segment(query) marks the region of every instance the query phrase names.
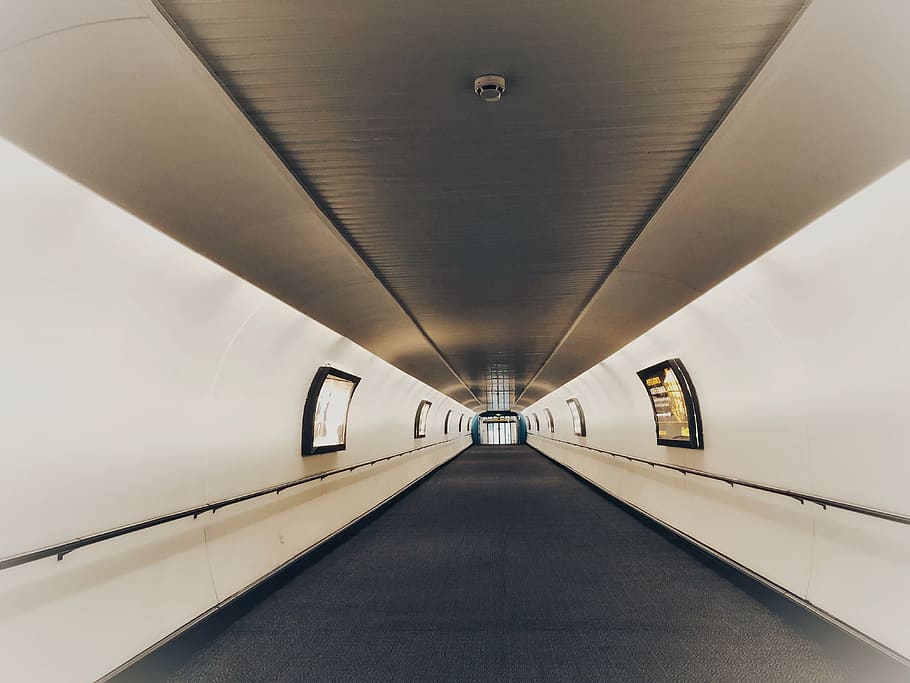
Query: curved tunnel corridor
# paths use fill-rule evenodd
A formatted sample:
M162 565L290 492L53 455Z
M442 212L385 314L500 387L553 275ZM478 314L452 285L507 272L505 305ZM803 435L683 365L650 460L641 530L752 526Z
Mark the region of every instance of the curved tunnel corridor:
M910 251L910 1L840 0L457 0L5 0L0 9L0 678L17 683L139 681L793 681L891 683L910 678L910 509L906 387L910 386L907 256Z

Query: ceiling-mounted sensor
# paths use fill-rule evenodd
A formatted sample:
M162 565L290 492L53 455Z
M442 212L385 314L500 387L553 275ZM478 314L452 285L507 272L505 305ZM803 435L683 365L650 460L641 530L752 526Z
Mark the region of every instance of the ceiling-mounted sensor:
M474 82L474 91L486 102L498 102L505 91L505 79L503 76L490 74L477 77Z

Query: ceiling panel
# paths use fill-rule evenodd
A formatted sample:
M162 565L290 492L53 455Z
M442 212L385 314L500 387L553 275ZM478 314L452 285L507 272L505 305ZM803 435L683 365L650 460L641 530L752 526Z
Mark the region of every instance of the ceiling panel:
M422 0L237 0L222 2L163 0L164 11L323 210L471 388L481 396L492 367L511 370L518 394L551 354L775 44L802 4L799 0L656 2L527 1L427 3ZM484 104L471 90L474 76L490 72L505 74L508 92L499 104Z

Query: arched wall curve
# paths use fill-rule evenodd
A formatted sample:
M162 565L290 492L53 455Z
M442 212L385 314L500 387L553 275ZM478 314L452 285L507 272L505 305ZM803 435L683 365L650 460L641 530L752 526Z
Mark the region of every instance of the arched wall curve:
M0 558L343 467L419 448L409 455L188 519L184 519L77 550L58 561L52 557L0 571L0 642L4 642L4 674L11 680L95 680L347 524L471 444L468 432L443 434L445 411L471 412L459 404L169 238L0 139L0 170L13 181L0 188L0 303L5 314L0 356L3 489L0 517L11 521L0 535ZM346 451L301 457L301 431L304 402L316 370L326 363L362 378L350 407ZM421 400L432 401L425 439L413 438L414 413Z
M910 365L903 360L910 341L910 318L902 312L910 239L905 217L910 214L910 161L875 182L610 357L525 410L540 413L549 408L555 419L555 433L531 431L528 443L593 480L609 492L732 559L905 657L910 657L910 633L894 604L910 601L910 526L816 505L612 457L589 450L593 448L686 467L903 514L910 514L905 484L910 478L910 460L906 456L906 387L910 385ZM698 393L704 430L704 451L657 446L651 403L637 372L665 358L682 358ZM587 437L575 437L566 400L578 396L587 414Z

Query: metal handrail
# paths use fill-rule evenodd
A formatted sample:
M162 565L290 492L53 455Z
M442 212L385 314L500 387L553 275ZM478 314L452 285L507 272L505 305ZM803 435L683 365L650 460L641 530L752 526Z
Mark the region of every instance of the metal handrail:
M195 518L204 513L210 512L242 502L274 493L279 494L283 491L303 484L373 465L432 447L447 444L469 435L464 435L373 460L323 472L214 502L201 505L108 530L38 549L10 556L0 559L0 571L55 555L58 561L68 554L83 547L173 521L189 517Z
M803 504L807 501L818 505L824 509L831 507L886 520L910 526L910 516L805 493L797 491L725 476L693 468L647 460L558 439L531 434L543 439L574 446L634 462L648 465L654 468L662 468L680 472L684 475L692 475L724 482L731 485L763 491L792 498Z

